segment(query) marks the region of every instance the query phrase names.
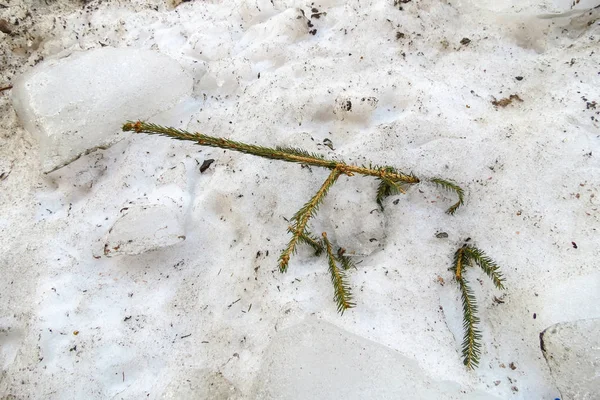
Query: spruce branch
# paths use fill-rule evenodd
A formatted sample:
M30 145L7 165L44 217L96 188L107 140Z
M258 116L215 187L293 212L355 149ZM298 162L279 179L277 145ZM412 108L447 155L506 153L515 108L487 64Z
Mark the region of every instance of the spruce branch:
M455 279L458 280L462 278L462 272L464 265L465 261L464 250L466 246L465 244L464 246L460 248L455 252L453 262L453 266L449 269L454 272L455 276Z
M286 248L282 253L279 259L279 268L281 272L285 272L287 269L290 257L296 252L296 247L302 236L307 234L306 230L309 219L315 216L320 205L331 187L342 173L340 168L334 168L328 177L313 197L294 215L291 229L292 237Z
M329 271L331 276L331 280L334 287L334 300L337 305L337 309L339 313L343 314L346 309L353 308L356 304L352 302L352 297L350 290L344 271L339 269L336 263L336 258L333 253L331 244L327 237L327 233L323 232L322 235L325 246L329 267Z
M313 248L315 252L315 256L320 256L324 250L324 248L323 244L321 240L313 236L310 232L306 232L305 234L300 235L299 239L301 242L306 244ZM289 232L293 234L293 232L290 228Z
M315 217L320 205L330 189L341 175L353 176L356 174L373 177L379 180L376 200L382 211L384 198L404 192L407 186L420 183L420 179L412 173L408 174L389 166L367 165L356 166L347 164L342 161L329 160L322 155L291 147L283 147L269 148L182 130L139 121L134 122L130 121L123 125L122 130L165 136L179 140L191 141L199 145L234 151L265 158L324 168L332 170L317 192L293 217L288 232L293 236L279 258L279 268L282 272L286 271L291 257L296 251L299 242L312 247L317 255L325 253L328 260L329 270L334 288L334 299L340 313L354 306L345 274L346 270L354 267L352 260L344 254L344 249L340 249L334 254L331 243L324 232L321 239L314 236L308 230L309 220ZM480 353L480 334L476 327L479 321L476 315L477 309L473 295L463 275L465 267L473 262L481 267L498 288L503 288L503 278L494 262L475 248L463 247L455 253L453 269L455 278L459 285L463 302L465 337L463 344L463 355L467 366L471 368L477 365ZM434 178L429 180L444 189L456 193L459 200L446 211L451 215L464 203L464 191L455 183L439 178Z
M460 290L463 312L463 322L464 336L462 346L463 363L468 369L472 369L478 366L481 353L481 334L478 327L480 321L476 314L478 310L473 292L465 278L456 278Z
M490 258L482 251L475 247L467 245L464 249L464 253L468 258L470 262L473 262L479 266L488 276L492 281L497 288L501 290L505 289L504 286L505 279L500 271L500 267Z
M129 121L122 126L123 131L133 131L137 133L143 133L164 136L179 140L191 141L203 146L214 147L240 152L270 159L275 159L331 169L337 168L344 174L351 176L358 174L369 176L386 178L394 182L419 183L420 181L416 176L396 171L389 171L384 167L369 168L362 166L349 165L342 162L326 159L319 155L314 156L307 152L291 148L271 148L238 142L227 139L214 137L198 133L191 133L180 129L165 127L155 124L138 121Z
M463 205L464 201L464 192L462 188L455 183L448 180L443 179L439 178L433 178L429 181L439 186L448 191L455 192L458 197L458 201L449 208L447 209L446 213L452 215L456 212L459 207Z
M348 270L352 268L356 268L355 264L350 257L345 255L345 249L341 248L339 248L335 257L337 261L341 264L343 270Z
M477 307L473 292L464 276L465 268L472 267L475 262L490 278L498 289L504 289L503 284L505 280L499 270L499 266L492 260L486 256L484 252L473 246L465 244L455 252L452 266L450 269L454 274L454 278L458 284L461 295L463 314L463 320L464 336L462 346L462 351L463 361L467 368L472 369L478 365L481 352L481 334L477 326L480 321L477 315Z

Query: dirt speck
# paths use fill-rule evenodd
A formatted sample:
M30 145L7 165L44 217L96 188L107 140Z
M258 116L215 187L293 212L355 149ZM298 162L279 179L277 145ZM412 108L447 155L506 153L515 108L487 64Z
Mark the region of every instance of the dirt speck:
M523 102L519 95L515 94L512 94L508 97L503 98L499 100L495 99L491 101L492 105L496 106L497 107L506 107L511 104L515 101L519 102Z

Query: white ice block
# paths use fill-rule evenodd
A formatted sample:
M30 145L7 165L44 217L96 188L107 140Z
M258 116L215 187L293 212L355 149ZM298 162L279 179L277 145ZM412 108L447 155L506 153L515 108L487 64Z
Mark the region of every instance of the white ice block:
M120 49L107 47L74 54L66 58L48 61L40 64L18 78L12 91L13 104L24 127L39 140L43 172L51 172L96 149L108 147L123 137L120 128L125 121L131 119L146 119L177 104L191 93L193 81L175 60L154 51L133 49Z

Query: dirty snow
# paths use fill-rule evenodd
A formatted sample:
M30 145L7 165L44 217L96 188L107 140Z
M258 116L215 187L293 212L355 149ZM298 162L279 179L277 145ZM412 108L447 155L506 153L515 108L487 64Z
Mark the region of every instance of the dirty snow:
M286 355L299 354L306 341L289 340L301 325L317 320L335 334L312 334L316 349L329 347L334 355L347 346L330 339L336 335L366 347L367 355L392 354L386 363L411 366L397 378L412 376L435 387L449 385L469 395L517 399L554 399L562 396L540 349L539 334L553 324L600 317L599 223L600 11L597 1L583 0L572 9L570 1L364 1L327 0L320 2L277 1L70 1L15 0L1 3L0 88L12 82L16 87L0 92L0 346L0 397L33 399L254 398L267 379L294 380L293 369L285 369ZM443 213L453 199L429 184L420 184L404 195L387 199L382 214L374 201L376 182L360 177L339 179L315 222L315 231L325 230L355 257L359 267L349 274L358 307L340 316L336 311L326 264L304 248L293 258L287 274L277 272L278 252L286 246L287 221L323 182L328 172L145 135L132 135L114 143L84 142L76 154L91 152L50 173L45 157L48 147L33 124L51 125L64 114L36 120L16 111L37 96L50 105L93 99L79 87L67 91L66 83L105 76L113 64L108 57L64 77L53 91L19 90L18 80L49 67L88 57L96 51L149 52L167 64L147 87L129 68L122 83L111 73L107 89L93 88L116 111L98 122L93 101L67 111L72 124L93 123L105 138L113 134L116 120L137 107L141 119L257 144L295 146L348 162L390 164L421 177L438 176L455 180L467 190L467 204L453 217ZM502 265L508 290L498 293L484 275L470 270L479 304L484 346L479 370L467 371L461 363L462 326L459 295L448 269L454 250L468 238ZM172 77L180 73L193 79L178 101L156 102L174 91ZM342 370L367 371L371 357L338 357ZM324 367L333 391L349 383ZM394 393L395 382L372 393ZM199 168L208 158L216 161L202 174ZM373 382L369 370L357 387ZM319 366L307 353L307 365ZM170 234L161 237L163 223ZM166 106L149 110L149 104Z

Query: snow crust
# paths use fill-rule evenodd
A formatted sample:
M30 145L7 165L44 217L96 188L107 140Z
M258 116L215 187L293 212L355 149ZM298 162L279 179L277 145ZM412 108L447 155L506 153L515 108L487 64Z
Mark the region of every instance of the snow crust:
M599 169L600 10L596 1L584 0L571 9L571 1L455 1L325 0L321 2L249 0L176 2L156 0L66 2L13 0L0 13L13 31L0 34L0 87L12 81L15 87L0 94L0 398L73 399L250 398L293 394L285 385L319 396L326 376L346 388L392 394L405 380L375 385L372 372L380 358L390 367L380 373L393 380L392 366L404 366L416 392L424 380L432 383L431 391L463 390L465 398L559 399L559 387L540 350L539 334L553 324L600 317ZM358 261L357 269L348 273L358 307L338 316L325 260L301 248L285 275L277 272L277 258L287 242L288 220L324 182L328 172L155 137L117 134L121 120L138 118L260 145L296 146L350 163L391 165L422 178L437 176L455 180L466 189L467 203L454 217L443 213L453 199L426 182L384 202L384 212L377 211L375 180L359 177L343 178L333 187L314 224L314 232L326 231ZM461 363L462 324L459 295L448 269L454 252L467 238L501 264L508 290L499 293L479 271L467 271L479 303L483 346L479 370L467 371ZM290 372L304 362L317 368L320 354L328 354L329 370L315 379ZM85 141L62 140L57 148L50 138L66 135L69 127L93 127ZM26 84L51 71L55 78L43 90ZM349 360L362 369L351 382L337 371L348 371ZM154 235L167 221L172 232L169 240ZM108 258L105 245L126 249ZM198 169L208 158L216 161L203 173ZM111 146L71 160L108 142Z

